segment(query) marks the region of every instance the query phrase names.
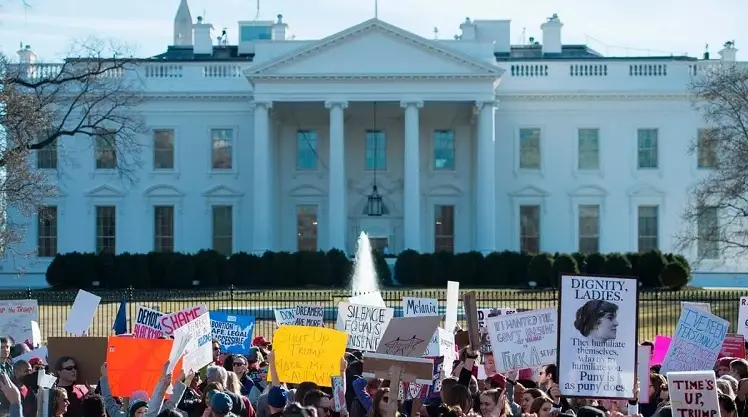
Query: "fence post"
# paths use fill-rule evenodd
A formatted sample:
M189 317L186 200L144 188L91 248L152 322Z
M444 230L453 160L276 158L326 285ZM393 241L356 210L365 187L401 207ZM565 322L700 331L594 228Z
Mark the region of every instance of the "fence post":
M127 291L127 298L128 304L132 302L134 297L134 287L132 286L128 286Z
M230 294L230 300L233 304L234 300L235 290L237 288L233 285L235 284L231 284L229 288ZM233 305L232 306L233 308Z
M27 299L31 300L32 298L32 291L30 287L31 286L29 286L26 291L27 293Z

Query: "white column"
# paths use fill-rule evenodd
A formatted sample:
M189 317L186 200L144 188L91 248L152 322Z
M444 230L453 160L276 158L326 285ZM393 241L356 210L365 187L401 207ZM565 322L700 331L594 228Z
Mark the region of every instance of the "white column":
M419 111L423 106L423 101L402 101L401 105L405 110L404 143L404 197L403 201L404 213L404 250L410 249L421 252L421 200L420 177L420 144Z
M346 236L348 215L346 194L347 181L345 165L344 111L348 106L347 101L327 101L324 106L329 110L329 164L328 175L329 179L328 194L328 235L329 249L346 250Z
M476 102L479 112L479 125L477 141L476 202L475 218L476 242L476 250L486 254L496 250L496 229L495 212L496 198L495 171L495 109L497 105L496 101Z
M272 106L272 102L255 101L251 103L254 114L253 171L253 204L252 217L253 221L252 246L252 252L259 254L269 250L274 250L273 228L271 218L271 211L273 195L272 191L273 183L270 159L272 155L270 137L269 110Z

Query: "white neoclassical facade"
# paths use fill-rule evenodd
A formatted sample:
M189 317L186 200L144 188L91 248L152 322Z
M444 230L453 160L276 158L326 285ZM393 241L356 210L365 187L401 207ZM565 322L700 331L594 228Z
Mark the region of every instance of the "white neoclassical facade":
M735 60L736 50L728 45L716 60L672 56L637 58L605 57L583 45L563 45L561 21L555 16L542 24L542 40L524 45L511 45L509 20L465 20L456 39L427 39L374 18L320 40L293 40L280 16L276 22L239 22L237 46L213 37L211 24L191 17L185 0L175 18L174 44L163 54L140 61L138 69L145 86L146 101L141 107L150 131L143 137L143 164L136 183L125 182L113 171L109 152L84 139L66 142L38 154L36 164L59 183L60 197L45 203L46 219L24 218L28 228L21 252L34 251L36 258L7 258L2 270L43 273L55 252L105 252L194 251L211 248L225 253L341 249L353 252L359 232L368 232L375 246L395 254L406 249L453 252L519 250L550 252L672 250L675 234L685 226L679 221L689 189L714 162L708 149L687 152L704 125L688 98L688 84L704 67ZM693 248L716 254L719 248Z

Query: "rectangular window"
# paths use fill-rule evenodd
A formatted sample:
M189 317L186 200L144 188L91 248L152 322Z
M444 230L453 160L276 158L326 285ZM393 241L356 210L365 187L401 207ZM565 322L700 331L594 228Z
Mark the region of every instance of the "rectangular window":
M600 205L579 205L578 224L579 222L578 236L579 240L578 245L579 252L584 253L595 253L599 252L600 230Z
M318 223L317 219L318 213L318 207L315 205L302 205L297 207L296 213L297 217L297 250L315 252L318 250Z
M386 170L386 136L384 132L379 130L366 130L365 135L365 148L366 170Z
M313 130L299 130L297 133L297 170L317 170L317 162L318 140L317 132Z
M708 169L715 168L717 159L716 156L716 142L717 138L714 129L699 129L698 131L697 144L698 168Z
M520 251L528 253L540 253L540 217L541 205L521 205L520 210Z
M58 232L58 211L56 206L39 206L37 214L37 257L53 257L57 254Z
M96 218L96 253L107 253L112 254L116 253L116 206L95 206Z
M56 140L43 148L36 151L37 161L37 168L39 169L56 170L58 166L58 145Z
M599 159L599 129L578 129L578 170L599 170L600 166Z
M157 129L153 131L153 146L154 152L153 156L154 166L153 165L154 170L173 170L175 166L175 146L174 142L175 138L175 131L172 129Z
M233 129L211 129L211 151L212 169L217 170L231 170L233 166Z
M639 169L658 169L658 129L638 129L637 137L638 143L637 142L638 166Z
M717 207L706 207L700 210L697 222L697 228L698 238L697 247L698 257L702 259L719 259L719 224L718 211Z
M221 254L228 257L232 255L233 251L233 207L229 205L212 206L212 249Z
M659 206L638 206L638 248L639 252L647 252L655 249L659 249Z
M454 221L455 207L452 205L437 205L435 207L434 252L443 252L454 253L454 230L455 232Z
M537 128L522 128L519 133L519 169L538 170L541 168L541 150L540 146L541 136L541 129Z
M154 252L174 252L174 206L154 206Z
M95 165L97 169L103 170L108 169L115 169L117 164L116 153L116 132L106 132L95 136L95 155L96 161Z
M454 130L435 130L433 139L434 153L434 170L453 170L455 166L455 147Z

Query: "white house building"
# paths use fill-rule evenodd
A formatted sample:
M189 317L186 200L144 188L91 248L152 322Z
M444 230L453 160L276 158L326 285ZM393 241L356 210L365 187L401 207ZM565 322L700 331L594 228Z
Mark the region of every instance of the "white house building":
M192 17L184 0L175 19L173 44L164 54L141 60L138 71L144 81L147 101L141 107L151 133L144 136L144 163L136 184L125 182L112 172L111 155L95 144L68 142L38 153L38 168L66 173L50 177L59 182L60 196L43 206L48 219L29 219L24 249L38 252L36 259L8 258L3 270L43 274L55 253L107 251L121 252L188 251L213 248L224 253L340 249L353 252L360 230L369 233L375 246L395 254L408 248L420 251L633 251L657 248L671 252L689 188L715 162L708 148L692 154L687 149L704 125L687 96L689 79L706 66L736 59L736 50L728 44L718 61L677 56L630 58L605 57L583 45L562 44L562 23L556 15L541 25L543 39L524 45L510 45L510 20L465 20L456 39L427 39L374 18L320 40L292 40L281 15L276 22L238 22L239 45L229 45L212 37L210 24ZM699 248L717 256L719 247ZM22 51L22 59L28 62L30 51Z

